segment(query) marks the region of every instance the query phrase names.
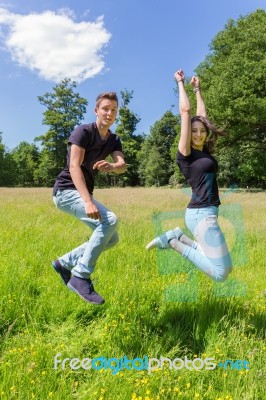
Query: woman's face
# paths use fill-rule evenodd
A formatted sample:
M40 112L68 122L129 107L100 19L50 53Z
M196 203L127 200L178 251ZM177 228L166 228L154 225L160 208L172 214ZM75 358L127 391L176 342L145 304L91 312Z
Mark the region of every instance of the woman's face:
M203 148L203 144L204 144L207 137L207 132L204 125L201 121L195 121L192 123L191 140L191 146L196 149L198 150L202 150Z

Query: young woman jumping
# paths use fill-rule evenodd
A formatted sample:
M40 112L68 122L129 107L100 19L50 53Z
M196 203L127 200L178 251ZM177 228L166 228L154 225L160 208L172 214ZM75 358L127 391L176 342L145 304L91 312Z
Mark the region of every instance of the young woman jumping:
M225 135L223 131L219 130L208 120L205 106L200 89L200 82L198 77L192 77L191 83L197 100L197 115L191 118L190 103L184 85L184 74L181 69L176 72L174 76L179 88L179 109L181 120L181 131L176 160L178 166L192 189L192 196L185 212L185 219L186 225L193 236L194 240L187 237L179 227L164 233L150 242L145 249L150 249L156 247L160 249L173 249L189 260L200 270L210 278L217 282L225 281L232 269L232 260L224 236L218 223L218 209L220 204L219 193L216 178L218 167L217 162L211 154L217 135Z

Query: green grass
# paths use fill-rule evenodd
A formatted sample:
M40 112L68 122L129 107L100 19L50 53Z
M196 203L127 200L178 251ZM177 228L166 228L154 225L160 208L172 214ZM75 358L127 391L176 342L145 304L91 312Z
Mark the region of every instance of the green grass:
M179 225L184 228L183 213L189 198L183 191L174 189L104 189L95 191L95 197L113 210L119 218L120 243L114 248L102 254L93 275L96 290L106 299L104 306L94 306L86 303L65 287L51 267L52 260L85 241L90 233L84 225L56 209L52 201L50 189L8 189L0 188L0 268L1 272L0 291L1 312L0 317L1 350L0 367L0 399L43 400L51 399L106 400L204 399L215 400L262 400L266 398L265 383L265 257L265 219L266 193L234 193L224 197L220 220L232 252L235 265L230 281L217 285L183 261L179 255L173 252L145 251L145 246L154 236L153 213L163 213L162 229L167 229ZM73 370L68 366L54 370L54 356L61 352L62 358L127 357L131 359L149 357L187 358L191 359L213 357L217 363L228 359L249 361L250 370L236 370L218 368L211 370L168 369L166 362L163 369L152 372L125 369L114 375L111 369L93 370Z

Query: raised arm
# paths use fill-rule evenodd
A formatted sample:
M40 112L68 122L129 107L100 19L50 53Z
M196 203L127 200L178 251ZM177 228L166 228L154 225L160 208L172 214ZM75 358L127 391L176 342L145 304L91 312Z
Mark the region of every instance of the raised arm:
M196 114L197 116L201 116L206 118L207 116L206 108L201 94L200 87L200 81L198 77L193 76L190 82L193 87L193 90L196 95L197 106L196 110Z
M184 72L180 69L175 73L174 77L178 85L179 91L179 109L181 120L181 131L179 143L178 148L181 154L185 156L189 155L191 151L190 145L191 141L191 119L190 104L184 85Z

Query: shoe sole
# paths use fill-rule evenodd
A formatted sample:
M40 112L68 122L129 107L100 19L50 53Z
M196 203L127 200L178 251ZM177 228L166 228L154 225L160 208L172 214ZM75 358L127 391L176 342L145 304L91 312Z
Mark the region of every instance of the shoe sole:
M55 265L53 261L52 263L52 266L54 269L56 273L58 273L61 279L65 286L67 286L68 281L67 284L65 281L58 270L57 265L56 267L56 263ZM71 277L71 275L69 279L70 281Z
M68 283L67 286L70 290L79 295L79 297L83 299L85 301L92 304L96 305L100 305L104 304L105 301L103 299L103 302L101 303L94 302L84 298L72 285Z
M151 241L151 242L147 244L146 249L146 250L150 250L156 248L159 250L166 250L170 248L170 246L167 242L167 245L165 244L161 241L159 242L156 238Z

